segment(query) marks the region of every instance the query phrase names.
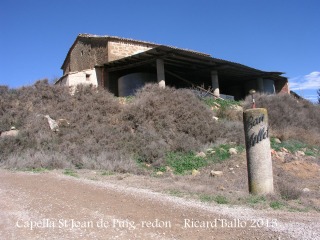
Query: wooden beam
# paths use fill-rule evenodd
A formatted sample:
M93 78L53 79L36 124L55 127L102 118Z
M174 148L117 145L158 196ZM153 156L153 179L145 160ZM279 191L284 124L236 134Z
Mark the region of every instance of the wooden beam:
M108 67L109 72L113 72L115 71L127 69L143 65L151 63L156 61L156 58L152 58L154 59L149 59L144 61L132 63L130 64L125 64L124 66L114 67L106 65L107 69Z
M197 86L188 80L170 71L166 70L165 69L166 74L167 72L168 74L173 76L193 86L194 86L199 89L208 93L216 98L223 99L221 98L216 96L208 90L206 90L206 89L199 86Z

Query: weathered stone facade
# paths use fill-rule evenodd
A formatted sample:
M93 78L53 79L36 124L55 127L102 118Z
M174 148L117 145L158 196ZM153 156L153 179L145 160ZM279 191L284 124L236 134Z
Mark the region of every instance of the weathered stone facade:
M148 50L152 48L150 45L146 44L140 44L127 42L121 41L114 41L114 40L108 42L108 62L120 59L126 57L143 52Z
M108 43L107 39L93 38L79 38L78 40L71 49L62 67L64 74L68 74L70 72L74 72L81 71L85 69L94 69L95 65L102 64L108 61L108 57L107 44Z
M62 66L63 73L64 75L73 72L81 71L85 69L93 69L97 65L101 65L108 62L119 59L139 53L146 51L158 45L146 42L139 41L114 37L104 36L100 36L84 34L80 34L70 49L66 58Z

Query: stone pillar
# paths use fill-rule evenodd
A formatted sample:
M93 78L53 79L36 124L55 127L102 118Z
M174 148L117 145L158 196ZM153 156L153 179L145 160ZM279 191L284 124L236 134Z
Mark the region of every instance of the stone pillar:
M268 119L267 110L263 108L257 108L244 111L243 116L246 146L247 162L248 174L249 192L253 194L271 194L274 192L273 179L272 164L270 143L269 134Z
M257 80L258 90L257 91L262 93L263 91L264 93L264 87L263 78L258 78Z
M157 74L157 79L158 83L161 88L165 88L165 76L164 63L163 59L158 59L156 60Z
M220 97L219 83L218 79L218 75L217 71L213 70L212 72L211 70L211 75L212 87L214 96L219 97Z

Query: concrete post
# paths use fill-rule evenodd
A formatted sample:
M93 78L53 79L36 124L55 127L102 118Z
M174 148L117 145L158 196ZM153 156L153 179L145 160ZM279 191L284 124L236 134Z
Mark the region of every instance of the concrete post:
M258 92L262 92L260 93L264 92L264 85L263 78L258 78L257 80L258 88Z
M212 87L214 96L219 97L220 97L219 83L218 79L218 75L217 71L213 70L212 72L211 70L211 75Z
M156 61L157 73L157 77L158 83L161 88L165 88L165 76L164 63L163 59L157 59Z
M271 194L274 192L273 179L272 164L270 142L269 136L268 119L267 110L263 108L256 108L244 111L243 116L245 136L248 172L249 192L253 194Z

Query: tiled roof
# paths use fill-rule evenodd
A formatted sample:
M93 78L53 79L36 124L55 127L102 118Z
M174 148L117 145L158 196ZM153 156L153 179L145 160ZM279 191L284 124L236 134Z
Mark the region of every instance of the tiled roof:
M188 49L180 48L174 46L159 44L151 42L138 40L133 39L129 38L124 38L115 36L103 35L98 35L83 33L84 34L79 34L78 37L91 38L104 38L108 40L114 40L130 42L137 43L146 44L156 46L164 46L169 47L175 49L180 49L186 51L192 52L198 54L207 56L211 56L210 55L205 53L193 50Z
M240 79L245 76L250 76L254 77L265 76L265 77L269 76L275 79L282 79L282 72L268 72L257 69L237 63L221 59L211 57L210 55L202 55L195 52L190 51L177 48L161 45L147 51L113 61L104 64L96 67L107 66L110 71L116 71L121 69L125 69L129 67L145 64L152 62L156 59L161 58L165 60L166 66L171 66L169 65L186 69L192 69L192 67L197 66L201 69L205 69L218 70L221 75L231 75L235 78Z
M128 38L124 38L115 36L105 35L99 35L84 33L80 33L70 48L61 67L61 69L62 69L66 61L72 50L80 38L88 38L105 39L106 41L113 40L123 41L128 42L135 43L139 44L150 45L154 47L160 46L164 46L169 47L173 49L182 50L197 54L205 56L211 56L208 54L192 50L179 48L171 46L168 46L150 42L137 40Z

